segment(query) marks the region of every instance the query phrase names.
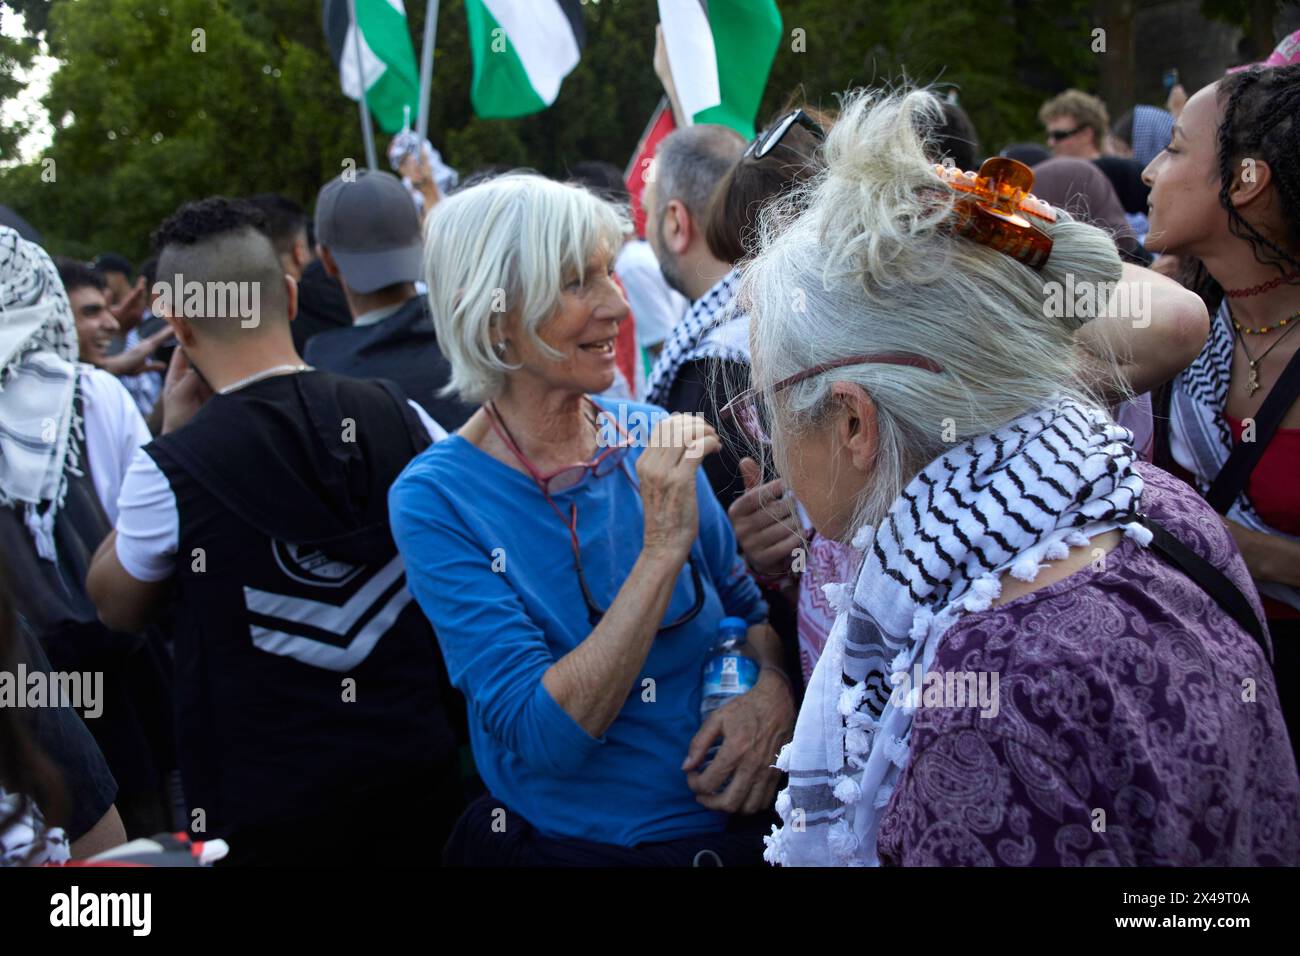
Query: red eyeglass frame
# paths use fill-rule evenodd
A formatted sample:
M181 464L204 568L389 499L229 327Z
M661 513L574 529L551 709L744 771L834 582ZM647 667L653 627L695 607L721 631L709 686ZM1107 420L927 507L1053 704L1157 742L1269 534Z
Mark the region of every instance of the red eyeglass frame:
M607 612L595 601L586 582L582 567L580 544L577 531L577 504L571 503L570 514L567 519L551 496L549 485L556 477L580 468L591 473L595 477L604 477L597 469L612 455L632 446L631 435L611 416L606 416L620 435L620 444L608 446L591 460L563 467L546 475L538 471L513 438L493 402L487 402L484 407L491 425L503 442L538 486L546 501L569 530L574 563L590 622L594 627ZM705 601L701 575L689 556L687 560L695 597L691 608L677 619L660 625L660 630L666 630L687 623L699 614ZM586 399L598 418L605 413L596 403ZM614 466L632 481L620 459Z
M508 430L493 401L484 405L490 423L497 434L550 501L550 484L555 478L579 468L594 474L607 458L616 452L627 448L631 443L631 437L613 417L609 417L621 439L619 444L607 446L588 462L577 462L546 474L540 473L523 452ZM604 412L597 404L586 399L597 416L592 420L593 426Z
M778 382L768 390L772 395L801 382L837 368L861 364L883 364L917 368L937 374L946 371L940 363L930 358L907 352L883 352L856 355L823 363L790 376ZM762 444L769 440L766 435L756 433L753 425L754 415L751 410L756 412L759 390L750 387L728 402L719 413L721 418L731 419L748 435Z

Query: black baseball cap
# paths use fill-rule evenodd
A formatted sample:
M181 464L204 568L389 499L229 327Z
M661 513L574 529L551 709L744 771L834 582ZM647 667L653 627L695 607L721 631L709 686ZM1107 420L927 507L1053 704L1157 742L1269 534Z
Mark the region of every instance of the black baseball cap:
M318 196L315 213L316 242L329 250L349 288L360 293L368 293L402 282L415 282L420 276L422 243L419 214L407 190L396 177L388 173L363 170L340 175L323 186Z

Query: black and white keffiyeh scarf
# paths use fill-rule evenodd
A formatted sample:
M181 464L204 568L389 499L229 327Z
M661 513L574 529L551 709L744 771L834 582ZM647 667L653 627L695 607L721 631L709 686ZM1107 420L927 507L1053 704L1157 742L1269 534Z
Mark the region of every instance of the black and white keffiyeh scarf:
M1234 336L1226 299L1213 319L1210 335L1196 359L1173 380L1170 416L1170 451L1175 461L1194 475L1199 490L1205 495L1233 449L1233 435L1225 414L1234 347ZM1261 519L1243 488L1227 513L1227 517L1252 530L1300 543L1300 538L1275 529ZM1259 592L1300 610L1300 589L1274 582L1256 581Z
M866 554L856 583L824 586L837 617L809 684L791 743L784 747L775 765L789 774L789 784L775 803L783 823L766 839L765 859L780 865L877 865L876 837L881 814L908 759L911 721L920 702L921 686L907 688L904 676L919 664L926 674L943 635L962 614L987 610L1000 593L1003 573L1032 582L1044 561L1059 560L1094 536L1122 527L1144 547L1151 533L1130 520L1144 490L1128 431L1113 423L1103 411L1063 398L992 433L968 441L937 458L910 482L878 527L861 529L852 544Z
M0 226L0 505L20 508L41 558L55 561L54 520L65 496L69 474L77 474L82 436L74 401L78 375L78 339L69 302L53 262L40 246L22 239L14 229Z
M682 365L689 361L707 357L749 364L747 342L743 348L726 340L714 340L707 333L730 320L734 311L735 295L740 279L739 269L733 269L690 306L685 316L674 326L651 372L647 385L647 403L664 406Z

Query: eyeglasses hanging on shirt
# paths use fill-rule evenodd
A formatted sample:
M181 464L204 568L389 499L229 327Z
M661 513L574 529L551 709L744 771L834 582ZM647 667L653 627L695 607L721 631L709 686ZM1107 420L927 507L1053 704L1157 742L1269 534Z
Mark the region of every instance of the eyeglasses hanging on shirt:
M544 473L535 467L512 436L494 403L489 401L484 407L493 428L502 441L538 487L550 507L568 528L575 568L591 625L595 628L609 608L602 608L592 595L583 570L578 528L577 503L571 502L568 518L551 496L576 485L588 475L597 480L618 470L639 491L637 483L623 466L627 449L632 446L632 439L617 421L607 416L605 420L612 424L618 435L617 443L608 444L591 459ZM704 592L700 574L692 558L688 554L687 562L694 594L692 606L674 621L660 623L659 631L675 628L690 622L700 613L704 602ZM593 414L590 420L600 436L604 437L598 421L603 411L590 402Z

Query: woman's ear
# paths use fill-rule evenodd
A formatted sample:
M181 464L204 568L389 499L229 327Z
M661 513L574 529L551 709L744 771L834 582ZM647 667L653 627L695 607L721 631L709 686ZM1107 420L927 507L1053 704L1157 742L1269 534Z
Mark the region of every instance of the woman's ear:
M1267 162L1253 158L1247 158L1242 160L1229 191L1229 198L1239 210L1253 203L1266 194L1272 182L1271 168Z
M832 400L837 406L834 413L833 426L838 443L845 451L854 469L863 474L869 473L874 465L878 444L878 426L876 408L873 401L865 389L854 383L840 381L832 385Z

